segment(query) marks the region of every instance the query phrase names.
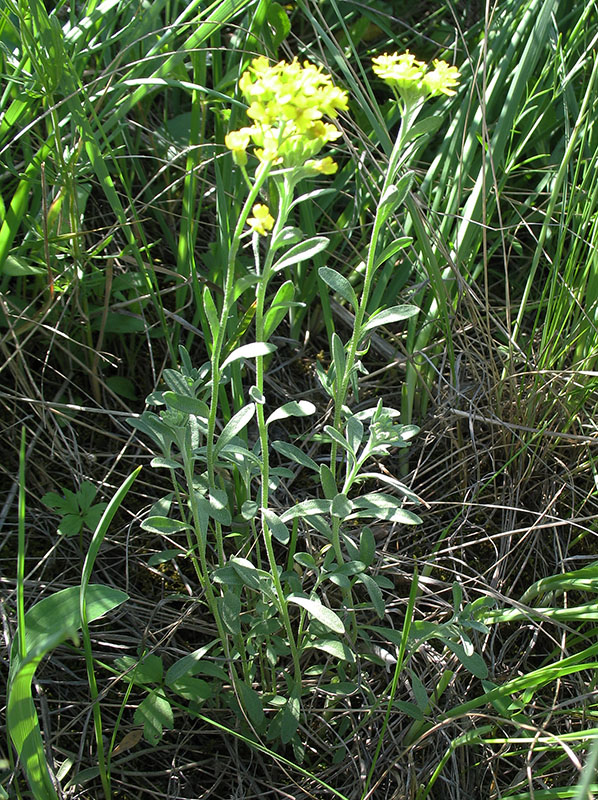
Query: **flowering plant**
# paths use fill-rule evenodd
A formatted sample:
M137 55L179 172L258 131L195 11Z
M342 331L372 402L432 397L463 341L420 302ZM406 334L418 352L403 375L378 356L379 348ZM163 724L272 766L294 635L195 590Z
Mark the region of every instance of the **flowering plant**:
M335 174L339 167L323 147L342 136L333 120L348 108L347 93L318 67L304 60L272 64L263 56L253 60L238 82L246 102L249 124L227 133L225 142L247 185L246 197L236 200L227 244L222 296L215 298L206 284L200 302L210 337L210 362L195 370L184 348L180 373L166 370L167 391L155 395L153 402L167 406L159 417L147 412L135 425L154 437L164 450L156 465L179 471L185 492L176 487L181 521L155 516L143 522L147 530L194 531L187 541L206 602L214 619L221 656L226 663L242 723L250 722L253 733L293 744L298 758L302 758L298 729L305 686L302 676L305 654L319 649L351 670L360 651L358 618L364 594L370 597L366 607L382 619L386 613L381 589L391 588L382 576L369 571L375 560L376 544L372 531L364 524L357 543L354 526L367 520L416 525L420 518L404 507L404 497L415 503L419 498L395 478L368 467L392 448L405 448L417 429L397 422L399 411L381 404L354 412L350 397L358 398L360 361L374 328L405 320L419 311L412 305L397 305L370 312L367 308L376 271L389 255L382 242L388 229L394 234L393 215L407 199L413 173L407 168L412 151L409 144L419 134L412 125L426 97L453 93L459 72L440 61L430 70L411 53L377 56L374 71L393 88L400 101L402 121L376 197L374 216L364 257L361 291L333 267L320 266L317 277L351 308L353 329L347 342L333 329L330 336L331 363L317 374L331 401L330 423L322 427L321 441L328 451L316 461L295 444L270 439L286 418L314 415L316 406L305 399L276 404L265 379L268 360L277 348L272 336L287 314L303 300L297 264L309 264L330 245L327 236L305 237L294 214L300 204L311 202L322 190L297 191L305 178ZM281 508L270 496L290 470L269 463L274 450L314 474L318 496ZM256 294L231 341L225 342L237 310L238 287ZM238 282L238 253L249 232L255 268ZM241 406L225 425L219 425L218 410L230 402L226 386L236 371L235 404ZM315 529L322 544L299 549L299 526ZM235 557L230 555L230 537L242 536L249 530L253 536ZM253 384L246 393L239 362L254 361ZM273 715L264 715L266 691L280 706ZM391 243L392 255L412 242L402 236ZM283 689L280 662L287 657L292 663L286 666ZM252 324L252 340L239 344ZM281 547L285 548L286 569L280 563ZM252 685L260 685L265 693L261 698ZM363 492L363 482L378 489Z

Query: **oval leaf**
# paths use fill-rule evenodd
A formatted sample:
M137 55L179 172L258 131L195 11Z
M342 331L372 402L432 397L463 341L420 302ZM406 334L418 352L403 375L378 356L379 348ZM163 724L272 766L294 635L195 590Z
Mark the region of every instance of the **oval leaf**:
M308 614L316 619L323 625L334 633L341 634L345 633L345 627L342 621L337 614L317 600L291 594L287 598L288 602L298 605L306 610Z
M270 354L276 350L276 345L268 342L254 342L243 345L233 350L225 360L221 366L221 369L238 360L246 358L253 358Z
M292 401L283 405L271 414L266 421L266 425L270 425L273 421L290 417L302 417L309 416L315 413L316 409L315 405L308 401Z
M163 534L172 534L181 531L187 530L192 527L181 521L162 516L152 516L154 517L149 517L141 523L141 528L154 533Z
M276 272L300 262L311 258L326 248L329 240L325 237L313 237L297 244L285 253L273 266L273 272Z
M420 309L413 305L409 305L405 304L392 307L373 315L366 323L363 328L363 333L383 325L388 325L411 317L418 313Z
M356 294L348 280L335 270L327 267L321 267L318 271L320 278L335 292L350 303L356 312L358 307L358 302Z
M229 443L240 431L244 429L255 414L255 403L250 403L242 408L231 418L222 431L218 439L214 448L215 455L217 455L225 445Z

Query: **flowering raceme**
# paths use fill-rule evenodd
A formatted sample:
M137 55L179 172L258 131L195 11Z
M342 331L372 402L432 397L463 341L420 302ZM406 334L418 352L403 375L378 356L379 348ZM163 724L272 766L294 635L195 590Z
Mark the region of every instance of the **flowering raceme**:
M256 146L254 152L260 161L268 161L288 167L303 166L307 160L312 169L328 174L336 171L337 165L328 157L318 161L313 160L327 142L336 140L342 135L333 123L323 121L323 117L336 118L338 111L347 110L347 93L333 84L330 76L323 73L320 68L306 61L301 66L296 58L290 63L282 61L271 67L266 57L261 56L253 60L251 66L241 77L239 86L248 104L247 115L253 121L252 125L230 133L225 138L225 144L232 151L235 162L244 166L247 160L246 149L250 141Z
M460 76L458 69L441 60L434 60L433 69L428 70L426 63L415 59L414 55L407 51L402 54L394 53L390 55L386 54L372 59L374 72L393 88L402 100L406 103L442 94L449 96L455 95L454 86L458 85L458 80Z

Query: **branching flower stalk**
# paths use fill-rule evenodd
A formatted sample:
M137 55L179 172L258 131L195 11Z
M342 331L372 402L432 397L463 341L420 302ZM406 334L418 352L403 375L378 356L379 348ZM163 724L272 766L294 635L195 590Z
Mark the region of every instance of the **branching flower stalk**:
M373 59L373 71L391 87L400 108L401 118L399 130L393 146L384 178L379 202L377 206L366 256L363 286L355 316L355 322L346 357L344 375L337 377L334 404L334 428L342 434L342 415L354 369L358 349L364 333L363 328L366 312L376 268L376 256L380 235L389 213L388 204L393 202L392 196L395 191L395 181L403 166L403 157L409 134L426 99L442 94L452 96L460 74L456 67L451 67L445 61L434 60L432 69L428 71L426 63L416 60L414 55L408 52L402 54L382 55ZM335 475L337 444L333 441L331 451L331 470ZM335 550L340 553L337 529L334 539ZM337 520L336 529L340 526L340 520ZM400 196L395 204L402 202Z
M286 243L283 235L293 202L295 187L301 179L318 174L333 174L338 167L330 157L314 159L323 146L341 135L335 125L322 121L323 116L335 117L339 110L347 109L347 94L333 84L331 78L309 62L300 65L296 59L290 63L282 61L272 67L265 57L253 59L250 69L243 74L239 86L248 103L247 113L254 124L228 134L225 141L242 170L251 191L243 209L253 203L271 168L276 165L276 170L270 173L277 189L278 205L275 220L265 204L253 204L253 216L243 219L253 230L254 250L259 258L258 238L272 235L261 272L256 262L256 270L261 277L257 285L255 319L257 343L266 341L265 306L267 289L274 272L276 251ZM263 398L265 365L263 355L256 357L256 413L260 444L261 470L260 509L268 510L270 476L268 431ZM264 516L262 522L263 538L280 611L291 651L296 682L300 680L299 650L292 626L275 556L272 532ZM255 145L254 154L260 162L252 185L245 169L248 158L246 150L250 142ZM263 178L257 188L258 178Z

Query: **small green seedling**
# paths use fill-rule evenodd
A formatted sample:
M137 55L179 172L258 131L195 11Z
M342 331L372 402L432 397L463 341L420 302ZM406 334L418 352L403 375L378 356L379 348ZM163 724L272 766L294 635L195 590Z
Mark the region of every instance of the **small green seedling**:
M84 481L76 493L64 488L62 496L55 492L48 492L42 498L42 502L61 515L62 519L57 529L58 534L69 537L73 537L81 534L84 527L92 531L96 528L107 505L105 502L93 503L97 493L97 489L90 481Z

